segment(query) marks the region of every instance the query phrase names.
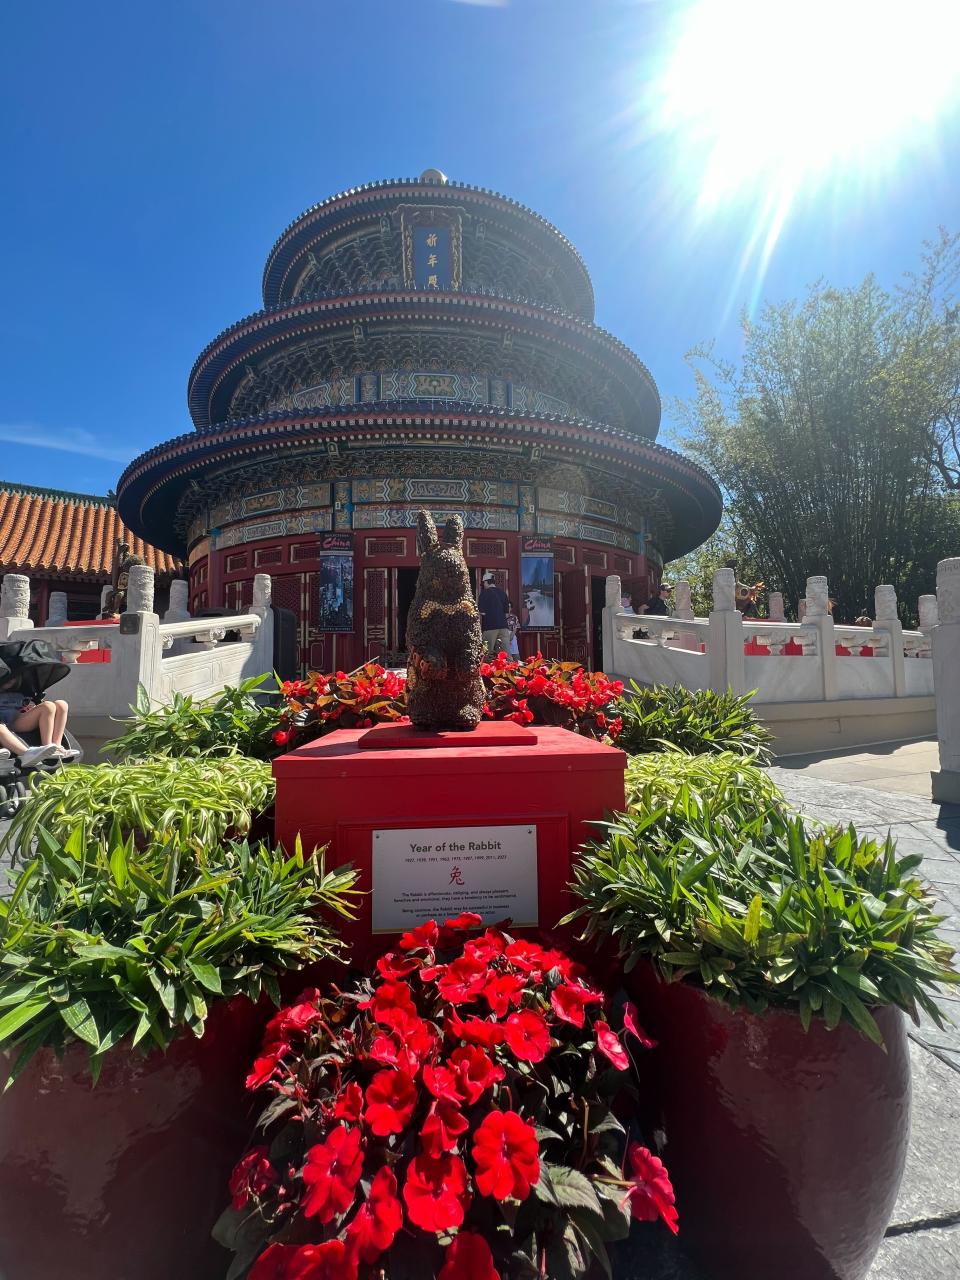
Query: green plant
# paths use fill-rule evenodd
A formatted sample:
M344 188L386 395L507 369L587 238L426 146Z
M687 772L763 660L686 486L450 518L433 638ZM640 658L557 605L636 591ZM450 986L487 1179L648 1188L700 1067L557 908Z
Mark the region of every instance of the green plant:
M8 1068L7 1087L43 1045L59 1051L73 1039L89 1044L92 1075L97 1080L104 1054L122 1044L142 1052L165 1047L183 1030L202 1036L210 998L245 996L256 1002L264 991L279 1004L278 974L338 955L342 944L320 910L349 918L354 874L343 867L325 874L321 859L236 842L207 854L171 841L141 849L115 825L104 841L76 829L63 844L42 830L37 833L37 857L22 871L9 901L0 903L0 1046L18 1057Z
M269 758L274 752L270 734L279 724L280 706L276 701L264 701L265 694L258 693L268 676L263 675L246 680L236 687L227 687L212 700L196 700L189 695L174 693L171 705L152 709L146 690L140 685L132 717L121 722L130 727L123 735L110 741L104 749L120 761L141 760L161 755L181 757L193 755L239 752L252 757Z
M90 840L103 839L115 823L123 836L134 834L138 845L175 838L179 843L211 848L228 835L243 836L250 830L252 818L271 803L275 789L270 764L238 755L219 757L162 757L141 763L72 768L41 776L27 802L18 809L3 843L24 860L41 827L62 843L77 829Z
M740 696L730 691L719 693L709 690L689 690L681 686L655 686L647 689L631 681L631 688L617 700L616 709L623 722L616 744L630 755L662 750L665 744L671 744L691 754L726 751L756 758L759 763L769 762L771 735L758 721L750 703L753 693Z
M690 755L671 746L660 752L650 752L629 758L625 772L626 811L648 812L666 802L671 812L683 813L691 803L695 806L700 798L708 800L714 817L725 816L738 823L746 812L756 814L771 808L787 812L787 804L781 792L767 772L740 754L725 752L714 754Z
M869 1006L893 1003L917 1020L918 1006L943 1025L934 997L938 984L960 981L951 964L953 949L936 936L935 902L915 873L920 856L896 858L895 842L861 838L853 828L813 831L778 803L719 802L685 784L671 794L651 783L633 795L633 811L606 824L606 838L588 845L575 865L573 889L582 904L565 921L583 921L583 939L612 939L629 968L648 957L667 981L693 981L720 998L760 1013L769 1006L796 1008L805 1027L816 1014L831 1028L845 1019L875 1041L881 1037Z

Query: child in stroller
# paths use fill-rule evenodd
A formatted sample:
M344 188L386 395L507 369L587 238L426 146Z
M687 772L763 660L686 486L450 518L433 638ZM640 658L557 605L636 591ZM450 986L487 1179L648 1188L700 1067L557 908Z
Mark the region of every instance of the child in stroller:
M83 756L78 744L66 730L67 704L62 700L45 700L45 690L69 675L69 667L58 660L53 650L42 641L20 641L0 644L0 816L10 816L5 811L15 806L28 792L22 775L33 769L46 769L77 761Z

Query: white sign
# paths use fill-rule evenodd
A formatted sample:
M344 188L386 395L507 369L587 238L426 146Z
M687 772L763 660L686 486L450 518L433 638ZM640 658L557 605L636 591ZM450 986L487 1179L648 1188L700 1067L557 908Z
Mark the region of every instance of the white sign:
M509 918L516 927L538 924L537 859L536 826L522 825L376 830L372 839L372 929L374 933L406 931L432 918L440 923L465 911L477 912L487 924Z

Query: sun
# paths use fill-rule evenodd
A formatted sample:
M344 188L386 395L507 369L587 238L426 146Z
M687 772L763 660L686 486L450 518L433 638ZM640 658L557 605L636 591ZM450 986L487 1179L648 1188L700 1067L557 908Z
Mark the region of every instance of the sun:
M960 97L960 0L693 0L678 7L669 31L664 57L648 84L647 121L658 134L667 135L704 211L735 198L761 197L773 218L782 217L800 190L849 179L854 181L889 171L912 147L936 147L938 126Z

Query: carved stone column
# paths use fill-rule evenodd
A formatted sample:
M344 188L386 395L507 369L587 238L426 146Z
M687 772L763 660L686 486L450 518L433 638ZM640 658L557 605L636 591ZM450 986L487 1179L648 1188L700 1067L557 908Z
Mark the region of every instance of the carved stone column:
M15 632L33 628L33 623L29 617L30 597L30 578L25 575L9 573L3 576L0 588L0 641L6 640Z
M937 600L939 620L932 630L932 644L940 770L932 773L932 797L938 803L960 803L960 556L939 561L937 575Z

